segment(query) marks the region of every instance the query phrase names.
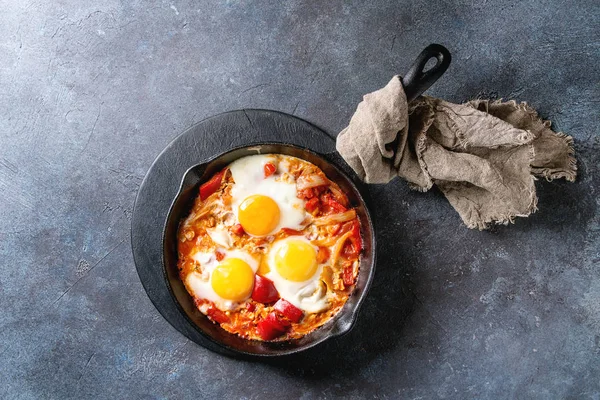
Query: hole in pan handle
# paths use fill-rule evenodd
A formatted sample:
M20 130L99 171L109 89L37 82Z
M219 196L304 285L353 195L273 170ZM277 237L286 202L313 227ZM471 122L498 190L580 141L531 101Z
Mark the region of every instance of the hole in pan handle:
M414 100L424 92L443 75L449 66L451 61L451 54L444 46L437 44L430 44L418 56L406 74L402 79L402 82L408 102ZM425 67L428 61L435 57L437 61L433 67L425 71Z

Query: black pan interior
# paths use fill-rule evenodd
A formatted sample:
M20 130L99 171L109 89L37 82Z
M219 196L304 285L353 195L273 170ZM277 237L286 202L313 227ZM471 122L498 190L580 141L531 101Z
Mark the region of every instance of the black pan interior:
M295 353L311 347L329 338L345 333L351 329L363 298L366 294L373 275L375 262L375 238L371 219L364 199L354 182L331 161L324 156L303 148L287 144L275 143L267 143L247 146L234 149L189 169L183 178L180 190L172 205L165 224L163 239L163 264L165 280L174 301L180 311L202 335L228 353L259 356L275 356ZM194 199L197 195L200 184L207 180L215 173L238 158L250 155L270 153L286 154L306 160L318 166L331 180L335 181L346 194L352 206L356 208L360 220L364 246L356 288L342 310L323 326L300 339L280 342L263 342L246 340L227 332L212 322L197 309L179 277L177 266L177 244L176 235L179 224L189 213Z

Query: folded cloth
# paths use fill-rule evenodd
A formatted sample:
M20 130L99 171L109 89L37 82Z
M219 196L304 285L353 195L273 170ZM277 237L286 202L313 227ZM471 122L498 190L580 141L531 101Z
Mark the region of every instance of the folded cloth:
M572 137L551 131L549 122L539 118L536 111L524 103L481 100L474 100L461 105L430 97L422 96L408 104L400 78L396 75L384 88L364 96L349 124L337 137L337 150L364 182L371 183L387 183L397 175L406 180L413 189L426 192L435 184L444 194L469 228L487 229L493 223L506 224L516 217L525 217L537 210L537 197L534 183L536 175L550 180L562 177L572 182L577 177Z

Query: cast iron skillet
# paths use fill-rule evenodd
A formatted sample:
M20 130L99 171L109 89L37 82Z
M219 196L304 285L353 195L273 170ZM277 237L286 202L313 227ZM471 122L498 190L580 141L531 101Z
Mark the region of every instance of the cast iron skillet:
M366 192L354 173L337 153L324 155L290 144L289 143L257 143L232 149L192 167L185 173L179 190L170 208L163 231L163 271L166 284L173 299L182 315L190 321L200 334L225 352L247 356L278 356L300 352L316 345L327 339L344 334L351 329L356 319L359 308L366 295L373 277L376 259L375 233L365 197ZM355 289L341 311L323 326L299 339L277 342L262 342L243 339L227 332L212 322L198 310L180 278L177 266L177 232L180 222L189 214L200 185L221 169L235 160L249 155L270 153L285 154L303 159L316 165L345 192L351 205L355 207L360 221L364 245ZM447 49L440 45L431 44L417 58L402 81L408 102L415 99L434 83L448 68L451 58ZM424 72L425 65L432 57L437 59L436 65Z

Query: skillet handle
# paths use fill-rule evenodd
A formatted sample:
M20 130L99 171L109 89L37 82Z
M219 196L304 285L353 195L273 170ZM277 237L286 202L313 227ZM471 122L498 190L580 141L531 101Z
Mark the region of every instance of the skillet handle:
M435 82L442 76L449 66L451 61L451 54L444 46L437 44L430 44L418 56L404 77L401 79L408 102L414 100L424 92ZM428 61L433 58L437 58L437 62L434 66L426 71L423 70Z

